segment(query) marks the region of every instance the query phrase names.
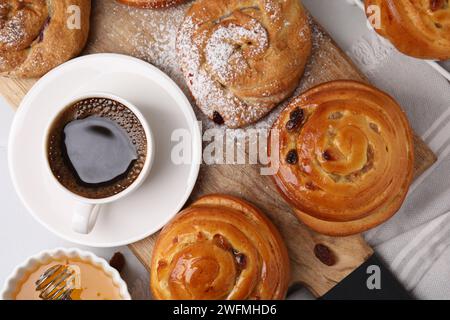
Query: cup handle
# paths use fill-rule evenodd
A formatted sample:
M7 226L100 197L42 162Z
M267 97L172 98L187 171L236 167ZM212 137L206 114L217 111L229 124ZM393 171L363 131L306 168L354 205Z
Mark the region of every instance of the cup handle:
M72 230L78 233L83 234L89 234L94 227L100 210L100 205L94 204L78 203L75 208L72 220Z

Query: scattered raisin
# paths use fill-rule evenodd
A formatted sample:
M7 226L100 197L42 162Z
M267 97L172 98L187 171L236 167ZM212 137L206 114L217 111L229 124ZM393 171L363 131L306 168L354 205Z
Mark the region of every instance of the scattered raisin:
M332 266L336 264L336 259L333 253L328 246L321 244L317 244L314 249L314 253L317 258L324 264L328 266Z
M289 164L294 165L298 163L298 155L296 150L294 149L293 149L289 151L286 157L286 162Z
M220 113L216 111L214 111L213 114L213 120L216 124L220 125L224 124L224 120Z
M123 269L125 265L125 259L122 253L118 252L116 252L111 259L109 263L113 268L114 268L120 273Z

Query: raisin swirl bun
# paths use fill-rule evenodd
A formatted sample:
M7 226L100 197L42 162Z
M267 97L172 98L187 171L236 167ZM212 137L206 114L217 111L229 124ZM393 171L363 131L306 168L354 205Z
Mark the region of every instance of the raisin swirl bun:
M120 3L139 8L161 9L171 7L185 2L188 0L116 0Z
M53 68L79 54L85 45L89 33L90 0L0 0L0 74L6 76L30 78L40 77ZM74 28L73 22L77 22L78 7L80 14L80 29Z
M406 54L417 58L443 60L450 59L450 11L449 0L365 0L368 17L374 13L370 6L378 6L381 15L380 28L375 28L378 33L391 41L398 50Z
M292 204L299 219L317 232L333 236L344 236L359 233L374 227L385 221L398 211L404 200L412 180L414 159L412 131L405 115L398 104L389 96L375 88L358 82L348 81L336 81L320 85L295 98L282 113L274 125L272 134L278 133L280 142L277 157L270 152L272 161L279 157L279 169L274 179L283 196Z
M243 127L259 120L271 111L274 107L293 93L299 82L311 51L311 32L306 14L299 0L198 0L193 4L179 30L177 42L177 50L181 66L188 86L200 109L210 118L220 125L224 123L231 128Z
M200 199L190 207L183 211L164 228L157 240L153 254L151 268L151 287L153 295L156 299L171 300L209 300L284 299L287 291L290 271L287 249L280 235L272 223L255 207L240 199L223 195L210 195Z

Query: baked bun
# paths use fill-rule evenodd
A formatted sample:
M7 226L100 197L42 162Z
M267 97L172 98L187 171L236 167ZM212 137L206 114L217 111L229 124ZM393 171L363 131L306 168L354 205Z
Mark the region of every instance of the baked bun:
M266 115L278 104L291 95L298 85L311 51L311 32L306 14L299 0L198 0L193 4L179 30L177 42L177 49L181 66L188 86L200 109L210 118L218 124L225 124L231 128L243 127L257 121Z
M0 74L6 76L30 78L40 77L55 67L79 54L83 48L88 37L91 0L0 0ZM77 22L77 12L72 10L71 7L80 9L79 29L73 24Z
M399 106L391 97L375 88L358 82L350 81L336 81L320 85L295 98L282 113L274 125L272 134L279 134L279 148L276 155L270 150L271 160L280 166L274 179L283 196L291 203L300 220L317 232L333 236L344 236L359 233L374 227L385 221L398 211L404 200L412 180L414 159L413 140L412 132L406 116Z
M120 3L135 7L142 8L160 9L165 8L171 7L182 3L188 1L186 0L116 0Z
M381 14L380 28L374 28L378 33L392 42L397 49L406 54L417 58L443 60L450 59L450 11L449 0L422 0L418 1L404 0L365 0L368 17L376 13L369 8L372 6L378 6Z
M157 240L153 254L151 268L151 287L153 295L156 299L171 300L207 300L284 299L287 291L290 272L288 254L284 242L274 226L257 208L242 200L224 195L210 195L200 199L190 207L183 211L164 228Z

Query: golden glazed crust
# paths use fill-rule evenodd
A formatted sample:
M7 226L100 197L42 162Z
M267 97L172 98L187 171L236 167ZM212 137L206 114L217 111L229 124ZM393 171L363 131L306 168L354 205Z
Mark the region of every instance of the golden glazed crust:
M140 8L144 8L159 9L171 7L185 2L188 0L117 0L118 2L131 6Z
M305 11L298 0L199 0L193 4L180 28L177 41L177 50L181 66L188 86L200 109L210 118L219 124L225 123L228 127L234 128L246 126L257 121L266 115L277 105L292 94L299 82L311 51L311 31Z
M318 86L295 98L282 113L273 128L279 133L279 142L278 158L279 170L274 179L279 189L284 196L294 207L298 217L306 224L318 232L330 235L341 236L359 233L382 223L398 211L405 198L411 182L413 173L414 156L412 132L405 114L394 100L386 94L373 87L353 81L335 81ZM276 157L270 151L272 161L276 161Z
M88 37L89 29L90 8L91 4L90 0L0 0L0 74L5 76L31 78L40 77L53 68L72 58L80 53L84 46ZM71 6L80 10L80 29L72 28L77 11L71 10Z
M381 15L381 28L375 29L379 34L391 41L398 50L406 54L417 58L443 60L450 59L450 11L449 0L366 0L366 10L373 6L379 6ZM375 13L368 9L368 17Z
M170 300L205 300L285 299L290 273L288 253L282 238L272 223L255 207L240 199L223 195L210 195L200 199L173 219L163 230L157 240L153 254L151 268L151 289L155 299Z

